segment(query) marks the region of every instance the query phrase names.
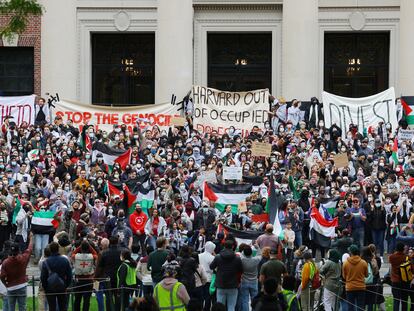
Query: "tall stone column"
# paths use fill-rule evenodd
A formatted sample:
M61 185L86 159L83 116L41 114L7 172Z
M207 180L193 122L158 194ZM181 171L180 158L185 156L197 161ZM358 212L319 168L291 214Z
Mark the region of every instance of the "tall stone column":
M170 101L172 93L177 96L177 101L182 99L191 88L193 80L193 11L192 0L159 0L157 13L158 15L158 22L156 38L155 89L155 103L162 103Z
M318 82L318 54L319 48L318 25L318 0L285 0L283 3L283 21L282 66L282 95L288 100L295 98L302 100L309 100L313 96L319 97Z
M414 60L413 56L414 42L414 19L412 15L414 11L414 1L410 0L400 0L400 29L399 42L400 40L399 49L399 90L396 90L396 94L398 94L414 96Z

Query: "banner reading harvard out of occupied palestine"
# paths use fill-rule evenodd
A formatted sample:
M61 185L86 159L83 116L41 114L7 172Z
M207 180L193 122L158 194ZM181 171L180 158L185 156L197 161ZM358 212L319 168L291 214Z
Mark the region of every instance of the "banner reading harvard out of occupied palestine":
M5 116L9 116L13 117L10 121L20 125L24 122L27 122L30 126L30 124L34 124L35 118L35 101L36 95L31 95L27 96L5 97L0 97L0 111L1 115L0 124L2 126Z
M387 90L378 94L367 97L359 98L349 98L338 96L325 92L322 93L323 105L324 110L325 126L328 127L335 124L341 128L343 136L345 137L351 123L352 124L357 125L360 132L362 132L364 128L368 128L370 126L378 126L378 122L390 123L393 129L397 129L398 123L396 113L394 88L392 87Z
M169 103L163 104L158 104L142 106L122 107L113 107L93 105L88 105L64 100L53 104L56 106L52 110L54 115L62 117L65 122L69 119L73 121L74 125L83 125L87 122L94 125L96 129L101 129L107 131L112 131L114 124L126 124L132 133L132 128L137 125L137 121L142 121L141 126L143 127L147 124L151 126L157 125L158 127L166 129L170 126L170 121L173 116L178 115L177 106L174 106Z
M192 91L192 96L194 107L194 128L200 132L207 133L215 131L219 134L225 134L230 126L234 126L236 130L239 130L243 136L249 133L254 125L264 129L264 123L268 120L268 116L267 112L269 108L268 97L269 99L269 89L256 90L247 92L234 92L220 91L215 89L199 86L193 86Z

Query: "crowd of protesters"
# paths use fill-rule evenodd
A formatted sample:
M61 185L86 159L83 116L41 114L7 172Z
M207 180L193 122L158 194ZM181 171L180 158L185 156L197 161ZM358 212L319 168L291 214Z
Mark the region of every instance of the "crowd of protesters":
M3 310L14 311L17 303L21 311L26 310L27 277L26 270L30 260L41 270L38 300L38 310L68 310L68 292L74 295L73 309L88 311L91 295L95 294L99 310L239 310L312 310L323 303L325 310L385 310L382 288L384 281L392 287L394 311L407 309L410 300L414 311L411 264L414 242L412 235L414 186L414 159L413 142L396 139L399 130L382 123L364 130L352 124L349 128L325 127L322 113L303 116L298 100L287 105L284 100L270 99L269 120L262 129L255 126L245 138L231 125L225 134L197 132L192 126L191 105L186 106L187 123L183 126L161 129L141 119L133 129L122 124L114 125L111 132L102 131L87 123L81 129L57 116L48 124L40 113L34 125L16 124L12 118L4 118L0 135L0 246L1 254L0 293L3 298ZM204 171L214 171L218 183L253 182L255 186L246 200L246 210L234 214L230 205L221 211L203 197L203 189L197 181ZM327 247L309 238L310 209L322 207L322 202L333 204L330 215L325 208L326 218L338 217L338 226ZM124 195L110 193L108 182L124 184L142 177L155 190L154 201L144 209L137 200L132 213ZM131 148L131 159L126 166L106 164L102 154L95 154L85 143L85 136L92 145L98 141L120 150ZM264 231L251 243L238 241L232 233L216 231L220 223L240 231ZM50 233L34 230L32 219L35 212L54 212ZM283 228L283 235L275 235L273 224L256 220L270 208L279 210L277 216ZM242 166L243 180L231 181L223 179L223 166ZM252 156L252 144L257 141L272 145L270 157ZM270 182L274 182L277 201L275 206L268 206ZM338 168L335 162L336 154L347 154L349 164ZM391 264L388 275L379 275L384 260ZM401 119L399 128L407 128L405 121ZM315 98L311 103L320 105Z

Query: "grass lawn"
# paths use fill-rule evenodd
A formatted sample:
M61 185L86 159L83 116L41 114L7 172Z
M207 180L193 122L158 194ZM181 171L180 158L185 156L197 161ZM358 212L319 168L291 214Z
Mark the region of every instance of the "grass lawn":
M93 296L91 297L90 306L90 311L97 311L98 309L96 298L97 297ZM393 306L393 300L392 296L388 296L387 298L386 296L386 303L385 301L387 311L391 311ZM33 311L33 301L32 297L31 297L27 299L27 310L29 311ZM68 311L69 311L73 310L72 306L72 302L69 302L69 306ZM37 298L35 298L36 310L38 310L37 302ZM2 300L0 300L0 311L2 308ZM16 309L17 311L17 306Z

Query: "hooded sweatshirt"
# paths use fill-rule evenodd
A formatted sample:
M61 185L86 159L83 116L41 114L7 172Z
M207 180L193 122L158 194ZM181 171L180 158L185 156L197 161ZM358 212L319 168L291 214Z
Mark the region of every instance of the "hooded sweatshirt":
M213 272L210 268L210 265L214 259L214 255L213 254L216 246L213 242L209 241L207 241L205 247L205 251L199 255L199 262L200 264L204 269L206 273L207 277L207 283L210 283L211 281L212 276Z
M366 262L359 256L350 256L344 263L342 268L342 272L345 283L346 291L351 291L366 290L365 279L368 275L368 266Z
M183 303L183 304L187 305L190 300L189 294L188 293L184 285L180 285L178 288L177 293L177 298L179 298ZM167 277L160 282L160 285L165 289L171 291L176 283L179 281L175 278Z
M216 287L222 289L231 289L238 288L240 276L243 272L243 268L241 259L230 249L224 249L215 257L213 261L210 265L211 270L217 269L216 280Z

